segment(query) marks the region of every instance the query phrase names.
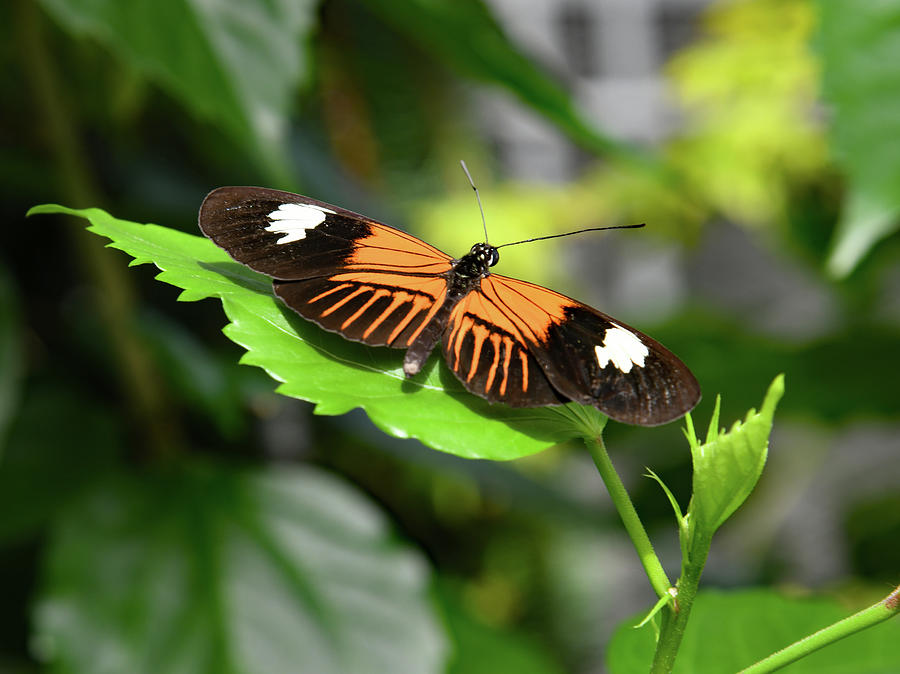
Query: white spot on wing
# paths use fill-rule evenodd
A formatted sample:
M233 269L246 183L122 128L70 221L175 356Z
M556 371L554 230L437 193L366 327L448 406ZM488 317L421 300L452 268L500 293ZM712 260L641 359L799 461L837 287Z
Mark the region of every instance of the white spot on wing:
M614 324L611 328L607 329L602 346L595 346L595 352L599 366L604 369L611 361L617 369L626 374L630 372L633 366L644 367L645 359L648 354L649 350L634 333Z
M280 205L278 209L269 214L268 219L273 223L264 230L271 232L284 235L275 242L278 244L286 244L304 239L308 230L316 227L324 221L328 213L336 213L330 209L310 204L286 203Z

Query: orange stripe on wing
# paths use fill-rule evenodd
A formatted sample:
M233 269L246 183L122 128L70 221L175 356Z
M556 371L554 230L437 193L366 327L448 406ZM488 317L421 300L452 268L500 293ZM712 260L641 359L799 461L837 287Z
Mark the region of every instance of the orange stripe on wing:
M403 291L396 291L392 296L391 304L372 322L363 334L363 338L368 338L371 334L380 324L384 322L391 313L404 303L413 299L413 296Z
M488 338L489 332L487 328L479 324L473 324L472 331L474 340L473 353L468 374L465 380L471 381L477 371L480 360L482 348L485 340Z
M565 321L565 308L576 304L573 300L555 292L537 285L499 275L492 275L482 280L481 291L496 309L496 313L503 314L506 321L515 324L520 331L530 333L536 341L545 341L553 324Z
M449 256L419 239L402 231L387 227L373 224L369 235L361 238L354 242L354 251L347 263L353 266L390 271L394 271L411 268L420 273L442 273L450 269L451 260Z
M355 312L341 324L341 329L344 330L359 317L380 298L391 295L388 290L382 288L373 289L372 297L368 300Z
M361 286L344 297L327 309L321 313L321 316L327 316L334 312L341 307L359 295L366 292L370 292L374 289L366 286Z
M493 348L493 359L489 369L487 378L484 389L485 393L488 393L495 379L496 373L498 367L500 354L500 346L502 339L500 333L492 332L489 338Z
M519 355L522 365L523 376L522 379L522 391L527 393L529 379L528 372L528 365L527 354L523 350L519 350Z
M353 287L352 284L346 283L342 283L342 284L321 293L312 298L307 301L308 303L312 303L333 293L347 288Z
M416 316L420 313L425 306L427 306L429 301L420 295L413 295L411 298L412 306L407 314L395 328L388 337L387 343L393 345L394 342L413 319Z
M407 341L407 345L411 344L428 324L443 304L445 291L442 291L439 297L435 299L431 308L419 326Z
M503 396L506 394L507 382L508 382L509 370L514 344L511 339L507 337L503 340L506 347L504 355L503 370L503 376L500 387L500 395Z
M453 369L458 370L460 358L461 345L466 333L474 326L474 321L468 316L464 314L456 321L456 334L453 340L453 344L454 362Z

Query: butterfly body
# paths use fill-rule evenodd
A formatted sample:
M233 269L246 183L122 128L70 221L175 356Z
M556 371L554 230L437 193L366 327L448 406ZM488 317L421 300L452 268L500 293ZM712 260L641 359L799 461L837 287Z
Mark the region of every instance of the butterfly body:
M411 235L344 209L291 193L253 187L227 187L212 191L201 206L199 222L202 231L236 260L273 278L274 293L294 311L325 329L365 344L407 349L402 366L408 378L416 375L439 342L448 366L470 392L492 401L520 407L559 404L570 400L595 406L612 418L631 424L657 425L679 417L694 406L701 395L695 378L679 359L651 338L577 301L537 285L492 273L491 269L500 260L497 248L487 243L476 243L468 253L457 260Z

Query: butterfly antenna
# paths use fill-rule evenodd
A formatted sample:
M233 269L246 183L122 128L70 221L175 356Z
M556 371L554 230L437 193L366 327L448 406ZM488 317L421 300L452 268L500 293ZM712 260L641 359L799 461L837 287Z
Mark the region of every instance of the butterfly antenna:
M478 205L481 215L485 236L485 243L488 244L488 237L485 217L479 193L464 160L460 160L461 165L475 194Z
M593 231L601 231L617 229L631 229L644 227L645 223L640 224L622 225L601 227L589 228L574 231L565 233L538 237L519 241L502 244L496 248L543 240L563 237Z

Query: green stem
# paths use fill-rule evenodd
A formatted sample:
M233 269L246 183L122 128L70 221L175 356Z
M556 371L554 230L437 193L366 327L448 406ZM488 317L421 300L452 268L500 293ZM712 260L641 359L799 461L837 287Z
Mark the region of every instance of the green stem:
M638 555L653 588L659 597L665 596L671 585L634 507L627 492L610 459L601 436L592 438L585 438L585 442L627 531L637 551Z
M775 671L821 648L897 615L900 610L900 585L890 595L872 606L814 633L775 653L743 670L741 674L758 674Z
M695 535L690 543L687 558L683 560L681 575L677 584L676 601L665 609L651 671L659 674L671 672L686 628L692 606L698 590L700 578L710 549L711 539Z

